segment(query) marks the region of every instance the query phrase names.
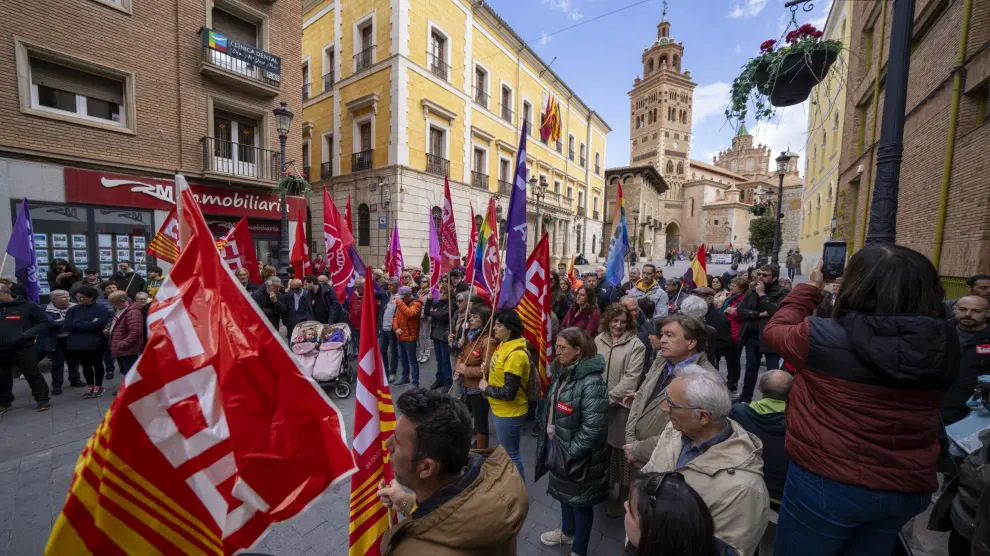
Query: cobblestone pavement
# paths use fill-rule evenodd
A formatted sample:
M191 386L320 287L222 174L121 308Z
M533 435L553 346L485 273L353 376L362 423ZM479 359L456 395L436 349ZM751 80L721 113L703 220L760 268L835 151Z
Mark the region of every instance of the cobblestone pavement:
M52 410L42 413L36 413L26 380L14 380L14 393L17 398L11 411L0 416L0 556L35 556L43 552L52 526L62 507L79 453L112 402L111 394L95 400L82 400L82 388L66 388L63 395L52 398ZM343 556L347 554L349 481L343 481L305 512L290 521L276 525L254 551L278 556ZM522 437L522 450L529 479L530 507L526 522L518 537L519 556L568 555L568 550L541 546L539 534L559 527L559 504L546 494L546 477L534 485L532 480L536 443L527 424ZM623 518L606 518L603 505L598 505L596 513L589 554L597 556L614 556L621 554L624 535ZM935 547L915 554L944 555L945 541L923 531L911 545ZM342 412L348 427L348 437L352 436L354 395L344 400L334 400ZM435 361L422 365L422 385L430 385L435 375ZM682 275L687 265L680 263L665 274L672 276ZM106 383L112 393L120 385L120 376ZM396 397L409 387L394 388Z

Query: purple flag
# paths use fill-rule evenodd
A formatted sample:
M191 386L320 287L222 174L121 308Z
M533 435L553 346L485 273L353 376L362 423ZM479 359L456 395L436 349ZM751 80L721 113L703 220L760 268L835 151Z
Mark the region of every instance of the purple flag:
M441 255L441 249L434 219L428 211L428 218L430 226L429 245L429 256L431 269L430 278L430 284L431 296L434 302L439 301L440 297L439 287L440 281L442 263L440 259Z
M21 203L15 223L5 252L15 259L15 275L18 281L26 287L28 299L38 304L40 287L37 270L33 226L28 208L28 202L25 197Z
M526 217L526 142L528 135L528 122L524 120L521 132L519 148L517 152L516 169L509 205L506 226L504 273L497 305L499 309L516 308L525 293L527 256L526 247L527 230ZM536 214L537 220L541 216Z

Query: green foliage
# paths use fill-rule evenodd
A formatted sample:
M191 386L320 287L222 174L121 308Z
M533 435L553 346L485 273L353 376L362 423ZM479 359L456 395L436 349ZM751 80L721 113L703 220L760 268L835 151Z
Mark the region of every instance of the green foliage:
M280 193L284 191L287 195L294 196L300 196L305 194L310 189L310 185L305 175L293 170L284 171L277 186Z
M749 241L750 245L758 250L761 254L769 252L773 248L774 228L774 219L768 216L762 216L751 220L749 228Z
M424 274L430 274L431 270L430 265L430 261L429 252L425 252L421 264L422 269Z

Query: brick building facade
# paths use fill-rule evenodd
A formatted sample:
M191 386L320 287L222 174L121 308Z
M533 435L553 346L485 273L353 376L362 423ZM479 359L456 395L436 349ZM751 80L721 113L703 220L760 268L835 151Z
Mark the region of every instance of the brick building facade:
M79 0L68 2L14 0L5 4L5 29L0 39L9 56L0 57L0 176L0 242L6 243L20 198L29 200L39 247L39 268L49 259L64 256L79 266L110 270L127 257L142 271L155 262L143 250L175 201L171 178L180 171L197 190L205 214L218 235L243 216L248 216L260 259L268 262L277 257L280 209L274 189L282 170L273 109L283 101L294 114L301 114L299 0ZM299 170L300 134L289 132L287 153ZM304 198L290 199L291 224L306 216Z
M951 289L958 293L960 278L990 271L990 159L986 154L990 147L990 113L987 109L990 74L990 3L959 0L916 0L904 136L904 154L900 178L897 242L931 257ZM880 137L885 87L897 85L885 79L892 11L887 2L852 2L849 7L852 22L849 63L839 171L836 237L849 241L850 253L864 246L876 166L876 147ZM937 247L938 215L942 186L947 184L947 203L942 243ZM961 78L957 114L953 122L954 80L957 70ZM963 43L963 65L956 69L959 45Z

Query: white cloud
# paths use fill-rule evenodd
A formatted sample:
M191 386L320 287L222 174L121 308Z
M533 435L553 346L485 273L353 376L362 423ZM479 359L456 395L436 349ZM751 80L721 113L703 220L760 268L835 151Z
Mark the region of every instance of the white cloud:
M574 20L581 20L584 16L573 4L572 0L541 0L541 4L549 6L553 10L558 11L565 14Z
M541 31L541 36L539 40L539 44L540 46L544 46L551 42L552 41L552 37L547 34L545 30Z
M749 18L755 17L763 10L767 3L767 0L739 0L731 5L732 8L727 17L732 19Z
M828 0L825 5L820 17L819 17L808 22L815 27L820 30L824 30L825 25L832 5L832 0Z
M777 110L780 117L770 122L761 122L755 129L749 128L754 135L754 143L761 143L773 149L771 159L775 158L781 151L788 150L796 152L801 158L799 162L799 168L803 174L804 165L806 160L807 142L808 111L809 101L800 104Z
M731 84L726 82L715 82L710 84L697 87L694 92L693 99L693 106L692 121L693 125L699 124L707 118L711 116L722 116L726 107L729 104Z

